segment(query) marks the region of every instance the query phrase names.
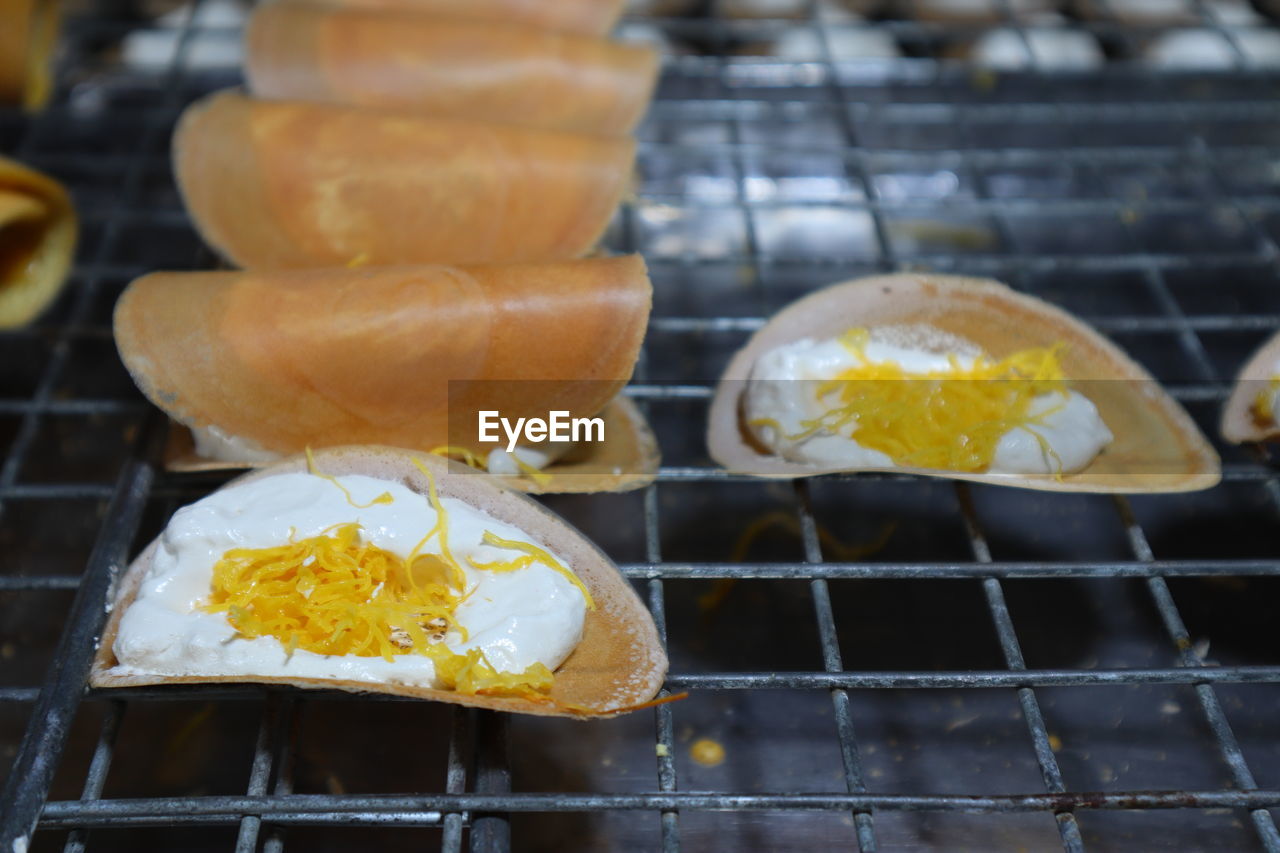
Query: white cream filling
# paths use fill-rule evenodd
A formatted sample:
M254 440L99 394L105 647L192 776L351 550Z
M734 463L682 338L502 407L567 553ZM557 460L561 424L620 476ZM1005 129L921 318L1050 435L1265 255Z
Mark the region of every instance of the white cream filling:
M432 660L420 654L402 654L389 661L381 657L327 656L297 649L291 656L276 638L241 638L224 615L198 609L210 596L213 564L230 548L264 548L317 535L337 523L360 523L362 539L405 558L435 523L436 513L425 498L396 483L358 475L338 477L358 504L367 504L386 491L394 501L356 509L331 481L307 473L281 474L225 489L178 511L165 529L152 566L123 618L114 645L119 674L282 676L436 686ZM449 520L449 549L464 567L468 597L456 610L457 621L469 632L465 643L457 632L450 632L443 642L456 653L479 648L498 671L521 672L537 661L554 670L568 657L581 638L586 609L582 593L558 572L540 563L508 573L475 570L467 564L468 555L480 562L511 559L519 554L480 543L485 530L505 539L531 541L527 533L495 519L457 499L442 498ZM440 553L437 537L421 553ZM537 541L568 569L572 565Z
M1098 43L1089 33L1052 25L1025 28L1021 33L1011 28L1001 28L989 31L976 43L971 54L972 60L979 65L999 70L1016 70L1031 67L1055 70L1086 70L1100 67L1106 60Z
M489 473L497 476L510 477L522 476L523 472L515 459L534 469L541 470L560 458L575 446L575 441L548 441L535 446L518 444L513 452L500 448L490 451L486 458L486 466Z
M212 424L205 427L191 427L196 455L206 459L229 462L264 463L275 461L280 458L280 454L265 449L250 440L229 434L217 426Z
M897 42L889 34L871 27L833 25L825 28L825 46L822 35L814 29L798 27L791 28L776 40L773 52L776 58L793 61L812 61L825 58L827 50L834 61L895 58L901 55Z
M205 427L191 428L196 454L202 458L225 462L268 463L281 459L281 454L264 449L251 440L229 434L213 424ZM538 470L543 469L570 451L574 446L574 442L549 442L537 446L519 445L512 453L500 448L489 452L486 458L486 468L490 474L506 477L519 477L524 473L513 457L517 458L526 465Z
M848 435L823 430L803 438L788 438L808 431L804 423L818 418L831 407L817 397L817 384L861 363L837 339L804 339L766 351L756 362L746 394L743 415L748 427L761 443L785 459L807 465L898 468L890 456L862 445ZM1114 438L1089 399L1075 391L1039 395L1032 401L1031 413L1044 415L1041 423L1013 429L1001 436L988 472L1011 474L1040 474L1071 473L1082 469ZM947 355L875 340L874 335L863 351L872 363L893 362L912 374L948 368ZM971 366L977 351L957 353L960 365ZM781 428L756 423L770 419Z
M1152 41L1144 54L1145 61L1157 67L1208 70L1225 70L1238 67L1242 61L1258 66L1272 68L1280 66L1280 33L1260 28L1234 31L1235 45L1222 32L1206 29L1184 29L1167 32Z

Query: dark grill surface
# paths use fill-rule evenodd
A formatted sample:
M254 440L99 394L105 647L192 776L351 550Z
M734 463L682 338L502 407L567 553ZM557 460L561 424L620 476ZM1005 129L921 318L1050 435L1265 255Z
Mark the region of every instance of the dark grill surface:
M167 62L138 68L120 60L126 34L162 31L151 17L107 4L69 16L54 106L34 118L0 111L0 150L53 173L76 193L84 239L71 286L34 328L0 334L0 772L7 773L0 848L46 850L478 850L1280 851L1274 813L1280 805L1280 484L1266 451L1223 447L1224 483L1202 494L1118 498L1033 493L896 476L842 476L784 485L728 476L708 461L702 436L711 385L732 352L774 311L815 287L880 270L917 269L990 275L1077 312L1128 350L1180 398L1211 437L1234 370L1280 323L1280 77L1238 55L1238 68L1204 74L1161 70L1141 62L1143 47L1168 27L1066 11L1071 30L1093 34L1108 60L1098 71L994 73L955 58L983 29L874 14L870 26L897 39L903 59L836 62L824 38L807 61L766 56L783 30L838 31L807 7L799 20L734 20L698 12L651 20L673 46L655 104L641 129L637 195L618 212L607 246L646 255L656 289L655 314L631 394L647 406L665 453L660 481L643 492L546 500L615 558L651 606L673 660L668 690L691 698L613 721L588 724L478 713L429 704L248 687L84 692L85 677L111 579L180 505L200 498L225 478L167 475L156 466L166 424L140 396L117 359L109 331L113 302L129 279L156 268L203 269L216 263L187 222L169 173L167 146L174 118L196 96L240 81L236 70L205 67L200 49L239 30L185 18ZM691 744L704 737L724 745L725 762L709 768L691 759ZM1238 33L1195 4L1199 19L1234 45Z

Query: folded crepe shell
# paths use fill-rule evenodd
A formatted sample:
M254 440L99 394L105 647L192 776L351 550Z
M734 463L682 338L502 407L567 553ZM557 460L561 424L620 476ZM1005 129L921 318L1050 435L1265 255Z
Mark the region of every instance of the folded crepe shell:
M38 109L46 103L52 91L52 57L58 32L60 3L55 0L0 0L0 103L18 104L30 110Z
M509 488L531 494L625 492L645 487L656 479L660 462L660 455L655 437L644 416L630 399L619 395L597 414L604 420L604 441L579 444L563 457L554 460L542 470L539 480L525 475L517 477L496 477ZM198 454L190 429L174 423L170 431L164 455L164 467L170 471L184 473L250 469L272 463L210 459Z
M453 119L429 118L363 108L284 101L257 101L228 91L197 102L184 113L174 137L173 156L178 182L190 215L206 241L240 267L265 269L408 263L492 263L565 259L586 254L601 236L631 179L634 144L629 138L565 133Z
M374 446L336 448L315 453L316 469L330 476L357 474L398 482L424 497L430 488L427 477L413 463L417 459L435 476L440 496L458 499L498 520L514 525L568 560L568 566L589 589L597 609L587 611L581 642L555 673L554 685L546 702L526 698L462 694L455 691L385 683L278 676L171 676L116 673L113 646L124 612L134 600L160 540L151 543L132 564L118 583L115 601L92 668L90 682L94 687L123 687L172 684L233 683L289 684L297 687L379 693L449 702L468 706L549 716L600 717L622 713L651 700L661 687L667 668L666 657L650 614L614 565L598 548L558 516L528 498L504 488L488 478L472 476L456 464L434 456ZM307 471L306 458L295 457L231 481L230 486L280 474Z
M58 294L65 281L74 257L78 227L75 211L66 192L59 183L14 161L0 157L0 329L24 325L40 313Z
M441 18L452 18L547 29L583 35L602 36L612 30L622 13L625 0L294 0L295 2L385 11L409 12Z
M1117 493L1194 491L1211 487L1221 479L1219 458L1183 409L1146 372L1109 341L1067 313L1043 301L1015 292L999 282L953 276L898 274L861 279L826 288L796 302L775 316L733 357L716 391L709 416L708 443L712 458L731 471L765 477L792 478L841 471L884 470L1051 491ZM996 359L1025 348L1063 343L1067 347L1059 358L1067 375L1094 404L1115 438L1083 471L1062 476L971 473L904 467L819 466L792 462L758 449L741 422L740 407L747 382L760 355L779 346L806 338L833 338L851 327L923 324L975 343Z
M269 2L257 7L246 30L246 75L255 96L385 108L433 116L511 123L554 130L607 134L629 134L647 109L658 71L658 54L654 49L536 29L434 18L414 14L325 7L284 2Z
M592 417L613 400L631 375L647 325L652 293L643 261L638 255L540 264L457 267L431 266L263 272L156 273L134 281L118 301L114 321L115 337L123 362L145 395L179 422L196 429L211 426L276 455L341 444L382 444L426 451L445 446L464 447L480 455L494 448L478 441L477 413L491 409L508 418L545 417L554 409L576 417ZM612 468L641 475L657 466L650 435L634 409L622 409L624 429L614 431L619 443L602 456L604 468L589 465L577 472L585 484L612 488L625 479Z
M1260 422L1254 415L1253 407L1259 393L1269 388L1274 378L1280 375L1280 332L1267 340L1240 370L1231 393L1222 412L1220 430L1226 440L1234 444L1262 441L1280 436L1280 424Z

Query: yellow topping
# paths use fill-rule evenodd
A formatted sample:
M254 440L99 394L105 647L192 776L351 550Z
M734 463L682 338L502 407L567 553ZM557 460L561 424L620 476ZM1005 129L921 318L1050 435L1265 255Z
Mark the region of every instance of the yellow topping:
M1266 388L1257 393L1252 408L1252 413L1257 422L1261 424L1271 424L1276 421L1272 409L1272 404L1280 385L1280 376L1275 376L1269 382Z
M690 757L699 764L709 767L717 766L723 763L726 757L726 751L722 744L712 738L700 738L691 745L689 751Z
M521 459L515 452L509 454L519 470L526 476L533 480L537 485L544 486L552 481L552 477Z
M389 661L408 646L424 651L432 643L427 632L437 635L458 627L453 613L462 599L462 590L452 583L452 573L437 555L423 555L406 560L371 543L361 543L358 524L343 524L310 538L276 547L230 549L213 567L212 594L204 610L225 613L233 627L244 637L276 637L291 651L298 649L326 655L380 656Z
M442 687L466 694L507 695L518 695L527 698L540 699L552 689L554 676L550 669L540 663L535 663L519 674L498 672L479 649L473 649L461 655L451 653L441 645L437 650L428 649L427 654L433 659Z
M317 468L311 448L308 446L305 450L309 473L313 475L329 481L343 492L345 498L352 507L359 509L364 509L377 505L394 503L394 499L390 492L384 492L366 504L357 504L350 492L335 476L323 474Z
M837 404L815 420L803 422L805 433L787 438L803 438L822 430L850 436L862 446L887 454L897 465L971 472L984 470L991 464L1000 438L1013 429L1037 425L1063 404L1032 416L1032 402L1042 394L1067 391L1067 379L1059 361L1060 345L1022 350L997 361L983 355L969 361L948 355L948 368L912 373L893 361L872 362L864 352L871 337L865 328L847 331L839 340L860 363L819 384L818 399L834 398ZM1057 457L1042 436L1030 429L1048 455Z
M474 453L465 447L448 445L443 445L428 451L433 455L441 456L447 458L455 458L472 468L479 470L486 470L486 467Z
M411 561L433 537L438 537L442 559L449 568L456 586L463 589L466 584L465 573L460 564L453 556L448 545L448 513L439 497L435 478L432 472L417 459L413 459L413 464L428 478L428 502L436 515L436 522L432 529L415 545L410 554Z
M457 621L456 608L466 600L466 573L448 546L448 513L442 502L431 470L414 460L429 482L427 501L436 514L436 523L405 558L362 540L358 523L338 524L311 538L267 548L240 548L227 551L213 567L212 592L202 610L224 614L239 634L247 638L274 637L291 653L299 649L323 655L380 656L389 661L403 654L421 654L431 659L441 687L468 694L507 695L547 702L554 674L540 662L519 673L499 672L477 648L458 654L443 643L446 633L455 632L466 640L466 629ZM505 563L475 564L478 569L509 572L540 561L569 579L581 590L589 606L594 606L583 584L544 550L530 543L505 540L486 531L484 543L523 552L521 556ZM352 498L335 478L318 473L309 449L307 455L312 473L330 479ZM420 553L432 538L438 539L440 554Z
M485 531L482 540L485 544L501 548L519 551L527 555L511 561L490 563L478 563L473 560L469 562L476 569L505 572L523 568L536 562L542 563L561 575L578 589L582 594L588 609L595 610L595 605L593 599L584 583L570 570L561 564L545 550L526 542L502 539L489 531Z
M433 455L457 459L472 468L483 471L488 471L487 466L480 460L478 456L468 449L460 446L443 445L428 451ZM554 478L524 461L516 453L510 453L511 458L519 470L537 484L544 486L551 482Z

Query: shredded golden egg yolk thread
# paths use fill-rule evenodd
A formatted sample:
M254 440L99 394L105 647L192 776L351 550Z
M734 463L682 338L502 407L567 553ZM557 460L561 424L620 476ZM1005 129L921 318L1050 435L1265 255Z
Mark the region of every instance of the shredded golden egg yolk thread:
M595 603L586 586L574 573L560 563L546 551L530 543L503 539L486 530L482 539L485 544L500 548L519 551L526 555L511 561L482 564L469 559L470 564L477 569L503 572L516 570L538 562L542 563L555 571L576 587L581 593L589 610L595 610Z
M1059 359L1062 345L1022 350L997 361L982 355L968 363L951 354L947 368L912 373L893 361L870 361L865 352L871 336L866 328L853 328L840 337L840 342L860 363L817 385L818 400L825 402L833 397L836 404L817 418L802 422L803 432L785 437L799 441L821 431L848 435L862 446L882 452L898 465L968 472L984 471L993 461L999 439L1013 429L1042 424L1047 416L1062 407L1062 403L1034 416L1030 412L1033 401L1042 394L1067 392L1067 380ZM1061 461L1042 435L1029 429L1047 455L1056 461L1060 477ZM751 424L781 430L773 419L758 419Z
M360 509L368 508L377 505L394 503L394 499L389 492L384 492L366 504L357 504L349 490L339 482L336 477L324 474L318 470L311 447L305 447L305 453L308 465L308 472L313 475L329 481L341 491L349 504L355 508Z
M1280 388L1280 375L1271 378L1267 386L1256 395L1252 408L1252 413L1256 421L1262 424L1272 424L1275 420L1272 410L1272 402L1277 392Z
M430 454L447 458L454 458L472 468L479 470L485 470L485 466L476 454L463 446L443 445L430 450Z
M393 632L403 632L417 649L430 645L425 625L434 624L433 633L458 628L453 613L463 597L446 564L436 555L424 555L408 560L360 539L358 524L339 525L317 536L277 547L231 549L214 565L212 591L206 611L225 612L238 633L250 638L273 636L291 651L298 649L329 655L381 656L389 661L402 650L392 638Z
M446 634L454 631L466 641L466 630L456 619L456 608L466 600L466 574L448 546L448 513L439 496L433 473L418 460L413 460L429 481L428 502L436 514L436 523L405 558L362 540L358 523L336 524L316 536L277 547L231 549L214 565L211 596L202 610L225 614L238 633L246 638L275 637L291 654L298 649L325 655L380 656L392 662L396 655L415 653L431 658L440 687L462 693L515 696L548 702L554 674L539 662L520 673L499 672L478 648L456 654L442 642ZM530 543L502 539L486 530L484 543L523 552L511 561L483 564L470 561L477 570L510 571L541 561L574 583L592 608L591 596L575 575L544 550ZM310 472L335 482L355 507L350 494L335 478L319 473L308 449ZM432 538L437 538L441 554L420 553Z

